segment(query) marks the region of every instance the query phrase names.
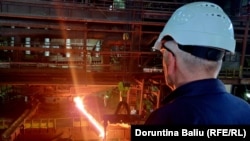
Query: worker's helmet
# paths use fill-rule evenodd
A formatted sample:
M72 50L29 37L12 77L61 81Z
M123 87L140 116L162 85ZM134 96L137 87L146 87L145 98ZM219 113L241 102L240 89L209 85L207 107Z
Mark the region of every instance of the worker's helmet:
M176 10L170 18L166 24L163 30L159 36L153 48L157 49L161 49L161 41L163 37L168 36L172 37L178 44L183 45L187 45L203 47L211 47L229 51L234 53L236 43L234 37L234 31L233 26L231 21L227 15L222 9L222 8L217 5L213 3L207 2L194 2L184 5Z

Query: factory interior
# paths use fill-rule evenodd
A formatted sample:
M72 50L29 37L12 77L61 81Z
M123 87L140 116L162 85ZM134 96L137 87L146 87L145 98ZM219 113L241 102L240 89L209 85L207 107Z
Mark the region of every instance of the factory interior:
M148 115L155 109L161 106L161 101L169 95L171 90L165 83L160 52L152 48L160 33L173 12L179 7L189 2L198 1L196 0L93 0L0 0L0 136L0 141L124 141L130 141L130 124L143 124ZM250 49L249 30L250 18L249 14L250 9L248 0L209 0L220 5L233 21L236 43L236 50L234 54L226 52L218 78L222 80L229 92L240 97L250 103Z

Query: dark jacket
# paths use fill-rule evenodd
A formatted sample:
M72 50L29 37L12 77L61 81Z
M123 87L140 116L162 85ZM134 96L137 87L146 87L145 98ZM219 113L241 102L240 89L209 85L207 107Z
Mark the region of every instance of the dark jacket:
M166 103L161 107L154 111L148 118L145 123L147 125L157 124L164 125L172 124L175 125L250 125L250 104L244 100L234 95L227 92L224 85L220 80L216 79L206 79L204 80L200 80L189 83L178 88L171 93L169 98L165 101Z

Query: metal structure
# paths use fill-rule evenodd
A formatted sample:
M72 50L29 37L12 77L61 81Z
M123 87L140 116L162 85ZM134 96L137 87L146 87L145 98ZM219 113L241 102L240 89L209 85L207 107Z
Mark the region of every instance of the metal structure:
M6 0L1 1L0 23L1 27L1 47L0 47L2 59L1 64L1 84L8 84L23 83L21 78L24 77L25 81L31 79L29 84L56 84L61 82L72 83L67 77L73 69L81 79L77 80L81 84L97 83L101 82L106 83L116 83L122 79L140 75L149 75L143 72L143 68L152 67L158 63L155 59L157 54L151 50L152 44L157 37L166 20L175 8L181 5L181 3L165 2L160 3L148 1L139 1L131 3L126 2L126 8L116 7L112 7L115 3L105 1L103 2L93 3L53 1L33 1L35 2ZM96 44L87 43L92 39L99 40L99 51ZM162 5L162 9L160 10L152 4ZM44 82L41 78L35 76L46 75ZM71 39L71 44L64 43L67 39ZM71 57L66 57L67 53L71 53ZM62 81L64 75L66 77L65 82ZM27 71L21 76L21 71ZM91 81L91 77L98 80ZM18 81L14 79L18 77ZM15 74L20 75L15 77ZM55 70L54 68L61 68ZM153 8L157 9L156 12Z

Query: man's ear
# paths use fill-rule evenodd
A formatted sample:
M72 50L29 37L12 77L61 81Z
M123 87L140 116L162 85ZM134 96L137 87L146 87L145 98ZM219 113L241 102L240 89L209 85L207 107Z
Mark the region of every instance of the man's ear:
M176 67L175 63L176 65L176 60L174 59L176 59L173 55L172 53L168 52L167 59L168 60L167 63L168 74L172 74L175 73L175 68L176 70L175 66Z

